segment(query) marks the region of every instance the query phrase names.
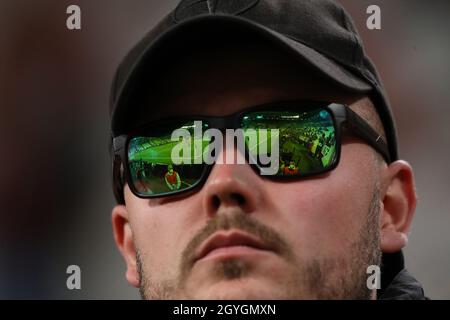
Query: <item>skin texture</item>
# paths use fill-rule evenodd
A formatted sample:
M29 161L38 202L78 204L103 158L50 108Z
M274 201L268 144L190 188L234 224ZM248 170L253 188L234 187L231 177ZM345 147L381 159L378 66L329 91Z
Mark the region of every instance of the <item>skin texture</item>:
M288 182L273 181L260 177L247 165L227 164L215 165L205 184L200 190L186 195L157 199L139 199L125 186L125 205L116 205L112 211L113 230L117 245L125 260L127 268L126 277L129 283L139 288L143 298L154 299L256 299L375 298L375 294L366 288L366 269L368 265L380 263L380 252L396 252L405 246L416 203L412 168L404 161L397 161L387 166L370 146L351 134L345 134L342 143L341 159L337 168L331 172L312 178ZM154 117L188 114L226 115L251 106L275 101L296 99L340 102L348 105L363 117L370 120L374 128L381 128L369 99L363 95L347 92L309 67L287 55L256 44L247 46L240 44L240 50L227 48L199 50L171 65L159 80L159 86L143 101L142 106L151 106ZM274 248L274 252L259 252L224 260L211 259L192 262L195 251L209 235L222 230L241 230L258 237Z

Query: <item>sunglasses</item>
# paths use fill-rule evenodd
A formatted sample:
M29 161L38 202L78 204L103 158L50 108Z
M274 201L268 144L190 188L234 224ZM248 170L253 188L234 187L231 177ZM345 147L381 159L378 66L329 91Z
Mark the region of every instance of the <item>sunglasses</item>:
M285 180L300 179L325 173L334 169L339 164L341 149L341 139L344 128L357 135L381 154L387 163L391 162L386 142L367 122L345 105L334 103L295 101L287 101L267 104L250 108L225 117L193 116L173 117L144 125L127 134L113 138L113 189L118 203L124 203L123 189L126 182L134 195L141 198L153 198L169 196L186 192L199 188L205 183L214 164L215 157L220 153L222 144L215 144L218 137L205 134L201 135L197 133L214 130L222 132L231 129L238 131L243 140L242 147L245 159L258 174L268 179ZM183 138L173 138L173 132L184 132ZM272 159L270 174L267 174L267 158ZM261 162L262 156L266 156L266 163Z

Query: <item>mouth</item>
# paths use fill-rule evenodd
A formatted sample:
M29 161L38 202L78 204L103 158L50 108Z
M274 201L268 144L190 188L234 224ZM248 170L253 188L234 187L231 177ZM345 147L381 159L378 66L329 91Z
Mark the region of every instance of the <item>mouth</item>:
M224 232L224 231L216 232L201 244L196 253L196 257L195 262L206 259L220 258L225 259L243 255L261 253L273 252L273 248L272 248L257 237L237 230L236 230Z

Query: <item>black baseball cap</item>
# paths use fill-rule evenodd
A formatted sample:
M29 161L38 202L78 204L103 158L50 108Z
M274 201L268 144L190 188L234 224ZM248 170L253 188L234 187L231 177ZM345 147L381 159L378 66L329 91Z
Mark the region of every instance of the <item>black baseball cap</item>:
M224 43L235 38L259 39L288 52L296 56L343 89L367 94L373 101L385 129L391 160L398 160L397 135L392 113L380 79L373 64L364 51L362 42L349 14L336 1L327 0L182 0L175 9L166 16L129 52L120 65L116 73L112 88L110 104L112 137L126 133L145 119L147 121L152 118L151 106L140 106L139 99L151 89L148 83L157 80L166 65L201 44Z

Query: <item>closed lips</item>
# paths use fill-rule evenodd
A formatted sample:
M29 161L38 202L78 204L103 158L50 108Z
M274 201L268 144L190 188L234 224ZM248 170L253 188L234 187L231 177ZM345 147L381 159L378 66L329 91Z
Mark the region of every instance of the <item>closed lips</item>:
M258 238L254 236L250 235L246 233L233 231L234 232L222 232L216 233L203 242L197 251L196 257L196 261L201 259L207 255L212 251L216 249L227 247L238 246L245 246L261 250L272 250Z

